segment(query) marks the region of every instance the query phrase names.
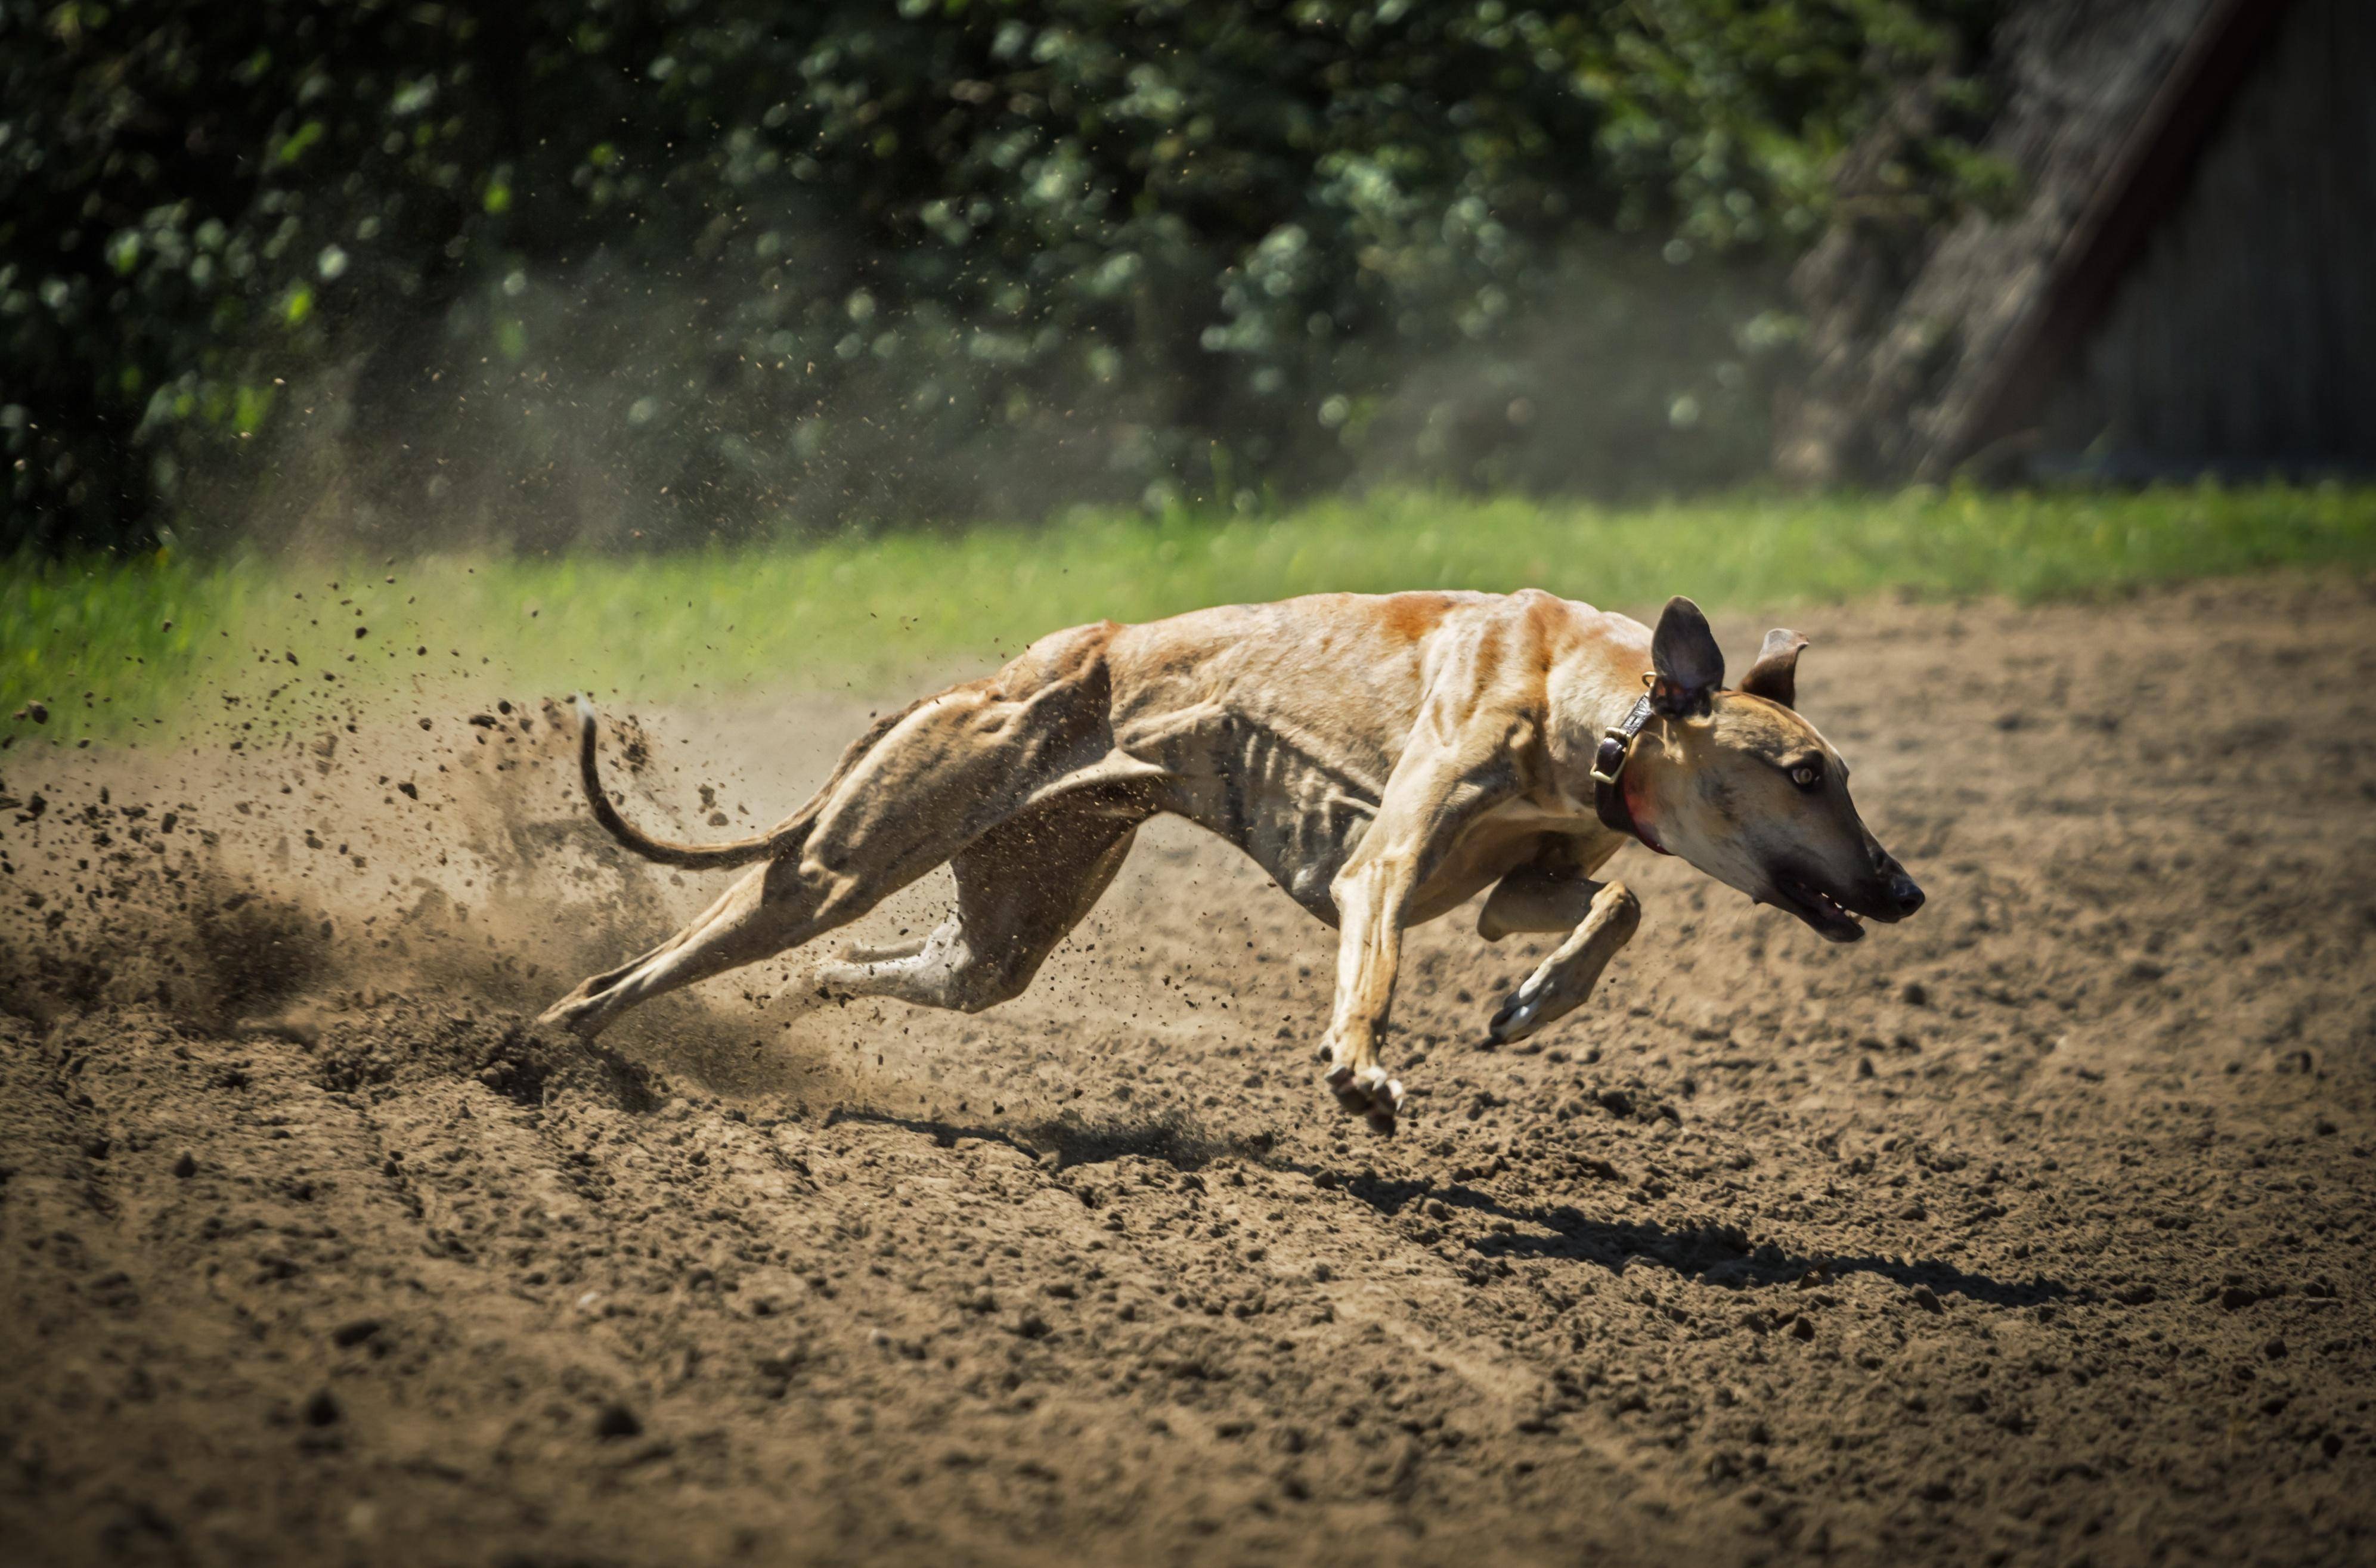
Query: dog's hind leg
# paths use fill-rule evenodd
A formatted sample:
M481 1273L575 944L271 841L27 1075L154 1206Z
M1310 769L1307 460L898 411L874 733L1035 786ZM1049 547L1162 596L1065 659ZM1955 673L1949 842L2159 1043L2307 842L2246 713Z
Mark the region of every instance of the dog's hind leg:
M692 925L635 963L582 983L541 1019L590 1038L644 1000L793 948L859 917L939 864L967 854L1022 816L1037 818L1032 798L1062 790L1067 778L1088 777L1111 750L1100 651L1108 628L1088 628L1045 640L994 678L966 683L913 707L850 755L766 863L748 873ZM1029 837L1006 831L1028 873L1039 870ZM1122 830L1108 801L1106 848ZM1085 867L1057 878L1071 887Z
M1581 921L1570 934L1514 992L1488 1024L1488 1039L1496 1044L1521 1040L1586 1001L1607 964L1632 936L1639 925L1639 900L1621 883L1597 885L1586 882L1574 885L1578 893L1589 895Z
M793 861L778 859L746 873L704 913L677 934L633 962L588 979L539 1019L591 1039L625 1010L650 998L787 950L856 917L882 896L856 878L805 875Z
M849 951L786 988L805 1004L875 995L921 1005L974 1013L1011 999L1026 989L1046 957L1094 905L1128 855L1139 817L1092 804L1067 803L1031 811L995 828L952 861L958 890L956 912L926 938L888 951Z
M719 900L683 931L636 960L588 980L541 1016L541 1022L557 1025L590 1040L628 1007L731 969L796 948L862 915L948 855L953 845L925 835L894 841L887 833L878 835L875 853L850 852L836 858L846 870L818 859L778 859L744 873Z

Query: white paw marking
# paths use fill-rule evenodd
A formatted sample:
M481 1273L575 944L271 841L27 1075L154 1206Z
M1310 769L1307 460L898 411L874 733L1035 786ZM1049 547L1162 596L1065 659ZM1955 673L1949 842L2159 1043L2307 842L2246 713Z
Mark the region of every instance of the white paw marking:
M1549 998L1547 986L1538 985L1531 976L1508 999L1489 1023L1488 1037L1493 1043L1510 1043L1527 1038L1539 1025Z

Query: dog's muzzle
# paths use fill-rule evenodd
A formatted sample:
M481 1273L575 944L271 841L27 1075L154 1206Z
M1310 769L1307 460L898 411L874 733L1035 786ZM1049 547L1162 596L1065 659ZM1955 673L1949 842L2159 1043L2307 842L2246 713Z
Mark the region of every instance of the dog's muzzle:
M1818 875L1786 869L1774 876L1774 902L1832 942L1851 943L1863 937L1862 919L1892 923L1910 917L1925 904L1925 894L1912 877L1890 856L1874 845L1871 850L1873 873L1844 887Z

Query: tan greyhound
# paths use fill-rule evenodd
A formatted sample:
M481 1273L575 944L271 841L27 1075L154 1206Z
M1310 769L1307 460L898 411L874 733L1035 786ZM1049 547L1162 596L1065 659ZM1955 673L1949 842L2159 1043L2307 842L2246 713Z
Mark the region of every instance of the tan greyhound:
M1167 811L1206 827L1249 853L1297 902L1342 932L1324 1079L1344 1107L1391 1133L1404 1093L1377 1060L1406 927L1437 918L1490 886L1477 925L1489 942L1516 931L1568 933L1490 1020L1492 1039L1522 1039L1580 1004L1638 923L1639 904L1622 884L1589 878L1631 836L1844 943L1862 935L1858 915L1894 922L1919 908L1923 893L1860 822L1839 755L1793 707L1795 663L1805 639L1777 629L1737 689L1722 690L1723 656L1696 605L1675 598L1656 628L1534 589L1510 596L1449 592L1320 596L1201 611L1146 624L1094 624L1048 636L994 674L931 696L873 726L802 809L765 835L707 847L660 842L624 823L600 785L594 710L580 700L580 772L594 815L625 847L659 862L702 870L761 862L688 927L639 958L584 981L542 1017L589 1039L638 1002L797 947L859 917L944 861L953 865L956 911L929 936L891 948L845 951L786 989L808 1001L869 994L973 1013L1016 996L1111 882L1144 819Z

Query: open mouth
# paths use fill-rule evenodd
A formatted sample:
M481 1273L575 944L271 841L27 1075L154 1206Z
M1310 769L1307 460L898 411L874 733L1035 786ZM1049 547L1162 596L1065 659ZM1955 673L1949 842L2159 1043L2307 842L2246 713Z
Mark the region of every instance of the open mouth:
M1858 941L1865 934L1859 917L1826 893L1801 879L1783 877L1776 884L1777 904L1802 921L1830 941L1844 943Z

